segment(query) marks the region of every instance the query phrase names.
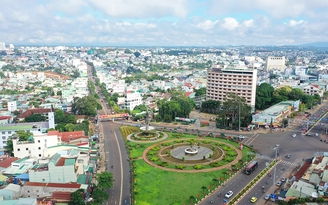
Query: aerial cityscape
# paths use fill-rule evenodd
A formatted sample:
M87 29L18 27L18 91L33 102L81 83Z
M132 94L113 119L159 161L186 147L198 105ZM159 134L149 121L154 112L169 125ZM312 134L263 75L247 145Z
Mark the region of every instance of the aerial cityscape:
M286 205L303 204L320 205L328 203L328 50L326 2L286 1L267 2L255 0L185 1L135 1L60 0L43 2L39 1L13 3L4 1L0 14L0 138L0 205L176 205L199 204L245 205L249 204L270 205L277 204Z

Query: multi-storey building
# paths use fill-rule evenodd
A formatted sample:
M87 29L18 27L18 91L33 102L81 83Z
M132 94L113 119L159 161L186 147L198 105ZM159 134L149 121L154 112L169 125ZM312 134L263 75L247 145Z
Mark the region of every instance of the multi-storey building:
M125 102L124 107L127 109L133 110L134 108L135 107L141 104L142 104L142 98L140 94L141 93L135 92L137 93L127 93L125 97Z
M226 100L228 94L231 93L237 94L240 97L245 98L247 104L251 106L253 111L255 108L256 86L257 80L257 69L237 68L228 68L224 69L218 68L213 68L208 70L206 100L216 100L222 102Z
M286 67L285 63L286 63L285 57L284 56L280 57L278 57L268 56L266 60L266 71L268 71L272 69L277 69L283 71Z

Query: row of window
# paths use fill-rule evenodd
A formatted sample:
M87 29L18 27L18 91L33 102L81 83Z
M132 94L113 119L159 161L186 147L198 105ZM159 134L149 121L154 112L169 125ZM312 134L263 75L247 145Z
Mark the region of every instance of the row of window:
M13 132L9 131L8 130L8 134L11 134ZM3 131L2 134L6 134L7 133Z
M41 147L38 147L38 150L41 150ZM20 151L20 148L17 148L17 151ZM26 151L30 150L28 149L30 148L26 148Z

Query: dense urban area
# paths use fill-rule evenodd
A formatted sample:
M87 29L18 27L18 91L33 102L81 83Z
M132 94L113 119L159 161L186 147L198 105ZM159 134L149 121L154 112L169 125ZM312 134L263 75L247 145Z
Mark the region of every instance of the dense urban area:
M127 205L133 204L148 205L216 204L324 204L328 199L328 129L328 48L292 46L269 46L179 47L117 47L17 46L0 42L0 157L0 205L31 204L59 205L110 204Z

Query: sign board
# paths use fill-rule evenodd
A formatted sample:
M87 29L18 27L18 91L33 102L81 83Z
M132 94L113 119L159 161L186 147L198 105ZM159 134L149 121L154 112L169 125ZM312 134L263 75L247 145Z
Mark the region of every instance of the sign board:
M120 114L106 115L101 115L97 116L100 118L98 119L111 118L118 118L123 117L127 117L130 115L127 113L122 113L124 114Z

